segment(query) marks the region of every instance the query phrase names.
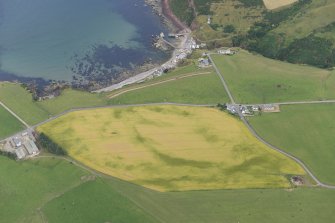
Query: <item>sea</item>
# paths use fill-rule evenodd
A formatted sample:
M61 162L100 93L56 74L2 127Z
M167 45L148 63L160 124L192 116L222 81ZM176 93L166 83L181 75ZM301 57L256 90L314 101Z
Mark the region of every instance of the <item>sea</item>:
M154 13L151 7L146 5L144 0L0 0L0 80L19 79L24 80L37 79L63 81L71 81L77 78L81 78L89 80L100 79L113 75L117 78L120 72L137 66L146 62L160 63L169 57L168 53L160 51L152 46L152 35L157 35L161 32L168 32L168 28L164 25L159 16Z

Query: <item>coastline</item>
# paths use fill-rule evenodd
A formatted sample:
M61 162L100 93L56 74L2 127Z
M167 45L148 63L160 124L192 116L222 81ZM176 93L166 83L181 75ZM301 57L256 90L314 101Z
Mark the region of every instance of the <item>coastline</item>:
M189 28L179 20L173 13L171 8L170 7L169 0L145 0L145 3L152 7L155 12L161 17L163 21L168 27L177 32Z
M57 82L57 86L60 86L61 88L70 87L74 89L78 89L85 90L89 92L96 92L111 91L133 83L144 81L146 79L162 75L166 69L172 69L176 67L179 61L185 58L192 50L191 45L193 44L193 40L190 35L190 29L185 25L173 14L169 4L169 0L144 0L146 5L151 8L152 12L160 17L160 22L166 26L168 31L172 33L183 33L183 37L179 37L174 49L170 51L168 57L165 57L165 59L155 63L149 62L139 65L132 70L124 71L122 77L115 84L98 86L99 83L85 86L75 80L73 81L63 81ZM21 77L5 72L0 71L2 75L0 81L12 81L26 84L30 90L36 92L38 97L42 98L46 98L49 96L55 96L55 92L50 84L56 82L51 80L46 80L42 78L31 78Z
M171 24L176 31L183 34L183 36L179 37L180 41L178 45L173 51L172 55L168 61L149 70L140 73L126 79L118 83L111 85L107 87L92 91L92 93L97 93L108 92L119 89L123 87L131 84L138 83L144 81L149 78L163 75L165 69L171 69L175 68L180 60L185 59L188 55L192 53L192 47L195 43L191 35L191 30L176 17L173 13L171 9L169 4L169 0L145 0L146 4L150 5L159 15L163 20L169 24Z
M177 18L172 11L171 6L170 8L169 0L161 0L162 6L162 12L165 17L180 31L187 29L189 28Z

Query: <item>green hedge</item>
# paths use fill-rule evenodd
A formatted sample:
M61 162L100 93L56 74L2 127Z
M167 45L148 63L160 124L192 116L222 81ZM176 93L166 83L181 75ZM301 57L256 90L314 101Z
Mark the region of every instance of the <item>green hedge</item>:
M43 133L40 133L37 138L38 142L39 146L40 145L49 152L53 154L60 155L67 155L67 152L60 146L56 143L51 140L48 136Z

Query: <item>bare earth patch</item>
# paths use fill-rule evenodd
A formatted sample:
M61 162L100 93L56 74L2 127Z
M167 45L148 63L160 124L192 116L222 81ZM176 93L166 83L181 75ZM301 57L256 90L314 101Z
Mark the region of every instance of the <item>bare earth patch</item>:
M298 1L296 0L263 0L265 5L267 9L272 10L282 7L292 4Z

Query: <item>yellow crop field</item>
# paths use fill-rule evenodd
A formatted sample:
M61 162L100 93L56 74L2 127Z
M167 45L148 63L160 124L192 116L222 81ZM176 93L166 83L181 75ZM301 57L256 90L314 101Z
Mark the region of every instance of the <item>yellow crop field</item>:
M267 9L272 10L282 7L292 4L298 1L299 0L263 0L265 5Z
M255 139L237 118L213 108L206 108L165 105L121 108L111 108L73 112L41 126L38 129L68 151L69 155L88 166L104 173L153 189L161 191L172 191L235 188L262 188L285 187L291 186L286 176L291 174L304 175L304 171L297 163L270 149Z

